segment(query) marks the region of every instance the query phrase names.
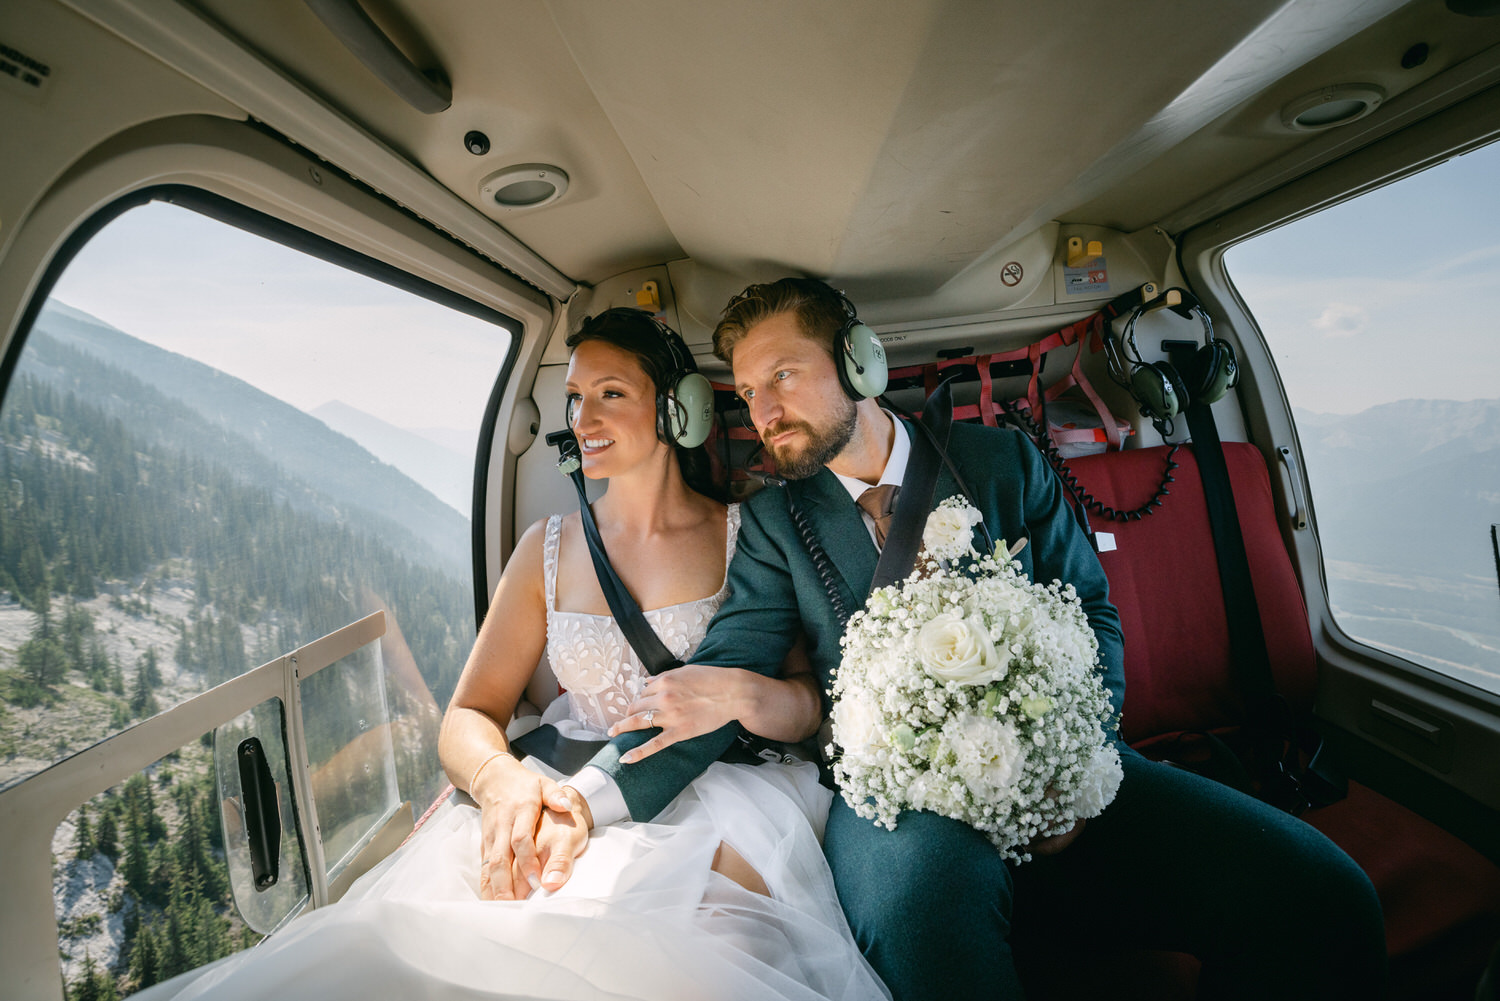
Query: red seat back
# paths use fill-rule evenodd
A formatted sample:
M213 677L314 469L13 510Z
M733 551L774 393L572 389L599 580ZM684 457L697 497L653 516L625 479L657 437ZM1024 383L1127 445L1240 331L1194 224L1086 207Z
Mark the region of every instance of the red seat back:
M1174 456L1179 465L1169 493L1152 515L1120 524L1091 514L1093 530L1114 532L1117 549L1099 554L1123 625L1126 696L1121 732L1130 743L1143 747L1180 731L1231 727L1245 722L1244 707L1235 681L1219 573L1202 484L1192 446L1183 446ZM1302 594L1277 525L1266 464L1251 444L1228 442L1224 450L1277 690L1297 713L1311 709L1315 683L1315 661ZM1162 479L1167 446L1074 458L1067 463L1084 488L1108 506L1131 510L1149 499Z

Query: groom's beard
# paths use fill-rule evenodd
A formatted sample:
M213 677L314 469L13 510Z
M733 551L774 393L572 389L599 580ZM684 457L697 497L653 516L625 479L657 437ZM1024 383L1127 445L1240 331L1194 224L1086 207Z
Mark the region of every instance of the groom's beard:
M803 479L811 476L842 452L852 439L857 423L857 408L853 402L845 399L846 409L833 424L819 431L806 421L783 421L763 432L763 440L776 465L778 475L787 479ZM795 429L803 433L800 441L789 446L777 448L765 440Z

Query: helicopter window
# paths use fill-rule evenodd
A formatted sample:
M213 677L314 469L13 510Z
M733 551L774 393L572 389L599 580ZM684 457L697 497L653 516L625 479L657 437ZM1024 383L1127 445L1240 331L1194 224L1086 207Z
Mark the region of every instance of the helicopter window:
M0 714L0 788L6 788L130 726L379 610L386 613L381 641L299 685L310 766L348 779L321 793L322 850L330 878L402 799L425 806L445 785L435 754L437 726L474 636L471 506L480 429L499 374L508 371L519 324L347 251L322 255L319 239L293 230L292 246L268 237L290 228L206 197L200 206L173 188L171 202L142 198L102 226L68 260L11 359L0 412ZM67 980L108 978L123 995L182 965L139 966L130 935L147 934L172 901L133 897L121 866L79 840L107 815L120 840L142 785L153 793L161 844L174 841L188 803L216 833L213 742L205 738L74 811L54 841L54 861L67 887L86 869L93 895L68 911L60 946ZM189 966L254 940L232 915L223 851L217 839L207 853L219 870L192 904L225 918Z
M1494 337L1494 317L1500 313L1500 244L1478 221L1500 215L1500 195L1493 182L1500 170L1500 145L1487 146L1242 243L1227 252L1225 265L1264 333L1292 408L1312 499L1331 613L1347 636L1486 690L1500 693L1500 545L1495 537L1500 516L1500 342Z

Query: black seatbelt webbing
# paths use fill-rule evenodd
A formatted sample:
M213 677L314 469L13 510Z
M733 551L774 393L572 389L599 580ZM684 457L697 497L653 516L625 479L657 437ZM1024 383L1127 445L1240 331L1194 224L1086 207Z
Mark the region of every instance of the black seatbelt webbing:
M575 486L579 499L581 520L599 584L617 624L647 671L653 675L682 664L668 650L646 620L638 604L620 579L609 560L587 499L584 477L580 469L574 469L569 475ZM534 756L565 774L573 774L589 763L597 753L609 744L608 740L565 736L550 724L543 724L509 742L510 749L520 757Z
M1247 555L1222 446L1209 405L1194 402L1187 411L1187 419L1200 472L1223 593L1230 647L1239 685L1252 719L1264 724L1274 712L1269 705L1277 699L1262 622L1250 574Z
M598 580L612 614L627 640L649 673L654 675L682 664L667 648L645 618L638 604L625 586L610 562L588 501L583 473L578 469L569 474L578 493L581 519Z
M1185 413L1202 482L1221 583L1232 662L1262 766L1262 798L1280 808L1297 815L1311 805L1337 801L1343 794L1338 777L1327 762L1318 763L1320 754L1314 753L1314 766L1306 772L1299 766L1296 728L1288 706L1277 691L1242 532L1222 444L1210 405L1193 400ZM1178 371L1186 371L1196 346L1191 342L1167 342L1163 344Z
M945 448L950 434L953 414L950 384L946 381L937 387L927 401L921 419L932 434L918 433L913 435L912 448L889 530L871 582L871 591L895 583L910 574L921 546L923 530L932 505L939 465L943 460L939 448ZM905 433L898 427L895 433Z

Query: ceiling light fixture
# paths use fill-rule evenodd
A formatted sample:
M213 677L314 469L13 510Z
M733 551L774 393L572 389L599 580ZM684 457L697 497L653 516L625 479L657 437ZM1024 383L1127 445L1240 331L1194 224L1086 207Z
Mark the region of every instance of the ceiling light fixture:
M1286 104L1281 111L1281 124L1290 130L1302 132L1324 130L1353 122L1373 112L1385 98L1382 88L1372 84L1342 84L1330 86L1302 96Z
M566 192L569 182L568 175L556 166L532 163L507 167L485 177L480 184L481 198L487 202L491 201L503 208L512 209L539 207L557 200Z

